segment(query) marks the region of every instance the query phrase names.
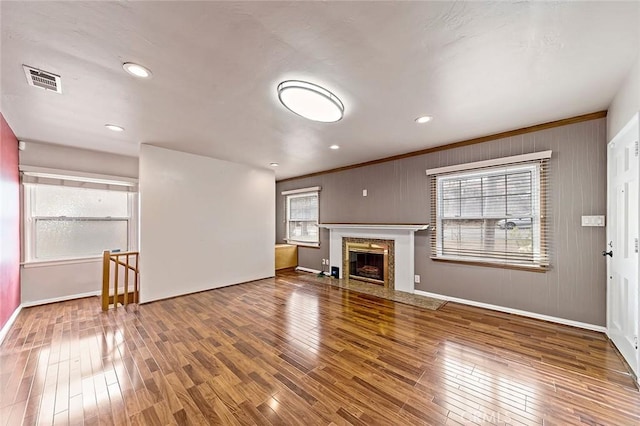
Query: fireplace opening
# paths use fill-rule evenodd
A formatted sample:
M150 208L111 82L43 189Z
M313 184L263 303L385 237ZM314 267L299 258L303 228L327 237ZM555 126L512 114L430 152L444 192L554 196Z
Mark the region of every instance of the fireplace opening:
M342 237L342 259L343 273L342 277L347 280L353 280L362 281L381 286L390 289L394 289L394 263L395 259L394 248L394 240L389 240L366 238Z
M368 251L356 250L349 250L349 272L350 278L362 280L385 286L385 255L382 253L377 253Z

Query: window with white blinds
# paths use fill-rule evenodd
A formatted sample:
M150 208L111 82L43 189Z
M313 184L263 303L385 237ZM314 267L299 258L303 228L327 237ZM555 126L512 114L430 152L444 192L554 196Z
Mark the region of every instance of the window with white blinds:
M293 244L312 245L316 246L319 245L319 232L318 228L319 208L319 187L314 187L281 192L286 198L286 241Z
M427 171L431 175L432 217L436 219L431 233L432 257L437 260L467 261L543 269L549 267L548 226L547 216L549 207L547 200L548 162L551 152L532 154L438 169Z

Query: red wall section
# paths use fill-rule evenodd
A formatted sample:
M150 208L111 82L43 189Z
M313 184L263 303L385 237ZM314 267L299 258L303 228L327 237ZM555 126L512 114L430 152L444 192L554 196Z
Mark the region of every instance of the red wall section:
M19 258L20 253L19 216L20 212L19 201L18 140L0 112L0 245L0 328L2 328L20 304Z

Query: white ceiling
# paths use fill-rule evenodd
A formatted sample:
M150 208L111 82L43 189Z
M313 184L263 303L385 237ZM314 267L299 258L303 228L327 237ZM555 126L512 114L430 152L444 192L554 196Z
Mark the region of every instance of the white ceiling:
M640 2L315 2L1 2L1 66L2 112L20 140L53 143L137 156L141 142L261 167L278 162L277 179L286 178L606 109L640 51ZM276 85L286 79L304 79L326 86L343 100L346 110L344 119L336 123L314 123L291 113L277 100ZM27 86L22 63L62 75L62 95ZM137 62L153 70L153 79L138 80L123 72L122 62ZM417 125L413 118L427 114L435 117L430 124ZM107 123L122 125L127 131L115 134L103 126ZM340 151L329 150L330 144L340 144Z

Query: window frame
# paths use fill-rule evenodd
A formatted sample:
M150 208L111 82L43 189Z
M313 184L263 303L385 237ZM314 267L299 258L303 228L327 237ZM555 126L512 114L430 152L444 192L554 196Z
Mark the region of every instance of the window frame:
M427 175L431 177L431 219L435 224L431 231L431 259L437 261L446 261L484 266L544 272L550 268L549 258L548 202L546 198L548 189L548 161L551 156L551 150L542 152L444 167L427 170ZM486 193L481 192L476 198L480 199L481 207L480 214L476 217L463 215L461 210L459 217L449 217L444 215L444 206L442 190L442 183L448 180L461 180L475 177L498 176L507 176L526 170L531 171L531 215L520 216L516 215L508 216L506 210L504 215L484 215ZM444 253L443 240L443 221L470 220L482 221L507 219L511 218L532 217L531 230L532 247L531 261L525 260L519 261L515 256L501 258L489 251L482 257L482 253L466 255L458 253ZM508 196L506 186L504 197ZM516 253L511 250L504 253ZM460 193L460 200L464 199Z
M285 197L284 201L285 205L285 236L284 240L289 244L300 246L311 247L316 248L320 247L320 230L319 226L320 220L320 187L312 187L308 188L304 188L286 191L280 193ZM311 241L297 240L290 235L290 200L297 198L307 197L310 196L315 196L317 200L317 212L316 219L314 224L317 229L317 236L315 241Z
M24 260L23 264L25 267L43 265L78 263L97 260L102 258L102 254L58 257L43 259L36 258L37 243L36 238L36 228L38 220L64 220L63 218L52 216L36 216L32 213L35 200L35 187L42 185L68 187L83 190L110 190L106 188L83 188L79 186L70 186L62 184L57 184L23 182L23 210ZM138 247L138 193L126 191L127 197L127 216L109 217L94 216L88 217L68 217L69 221L127 221L127 251L137 251Z

